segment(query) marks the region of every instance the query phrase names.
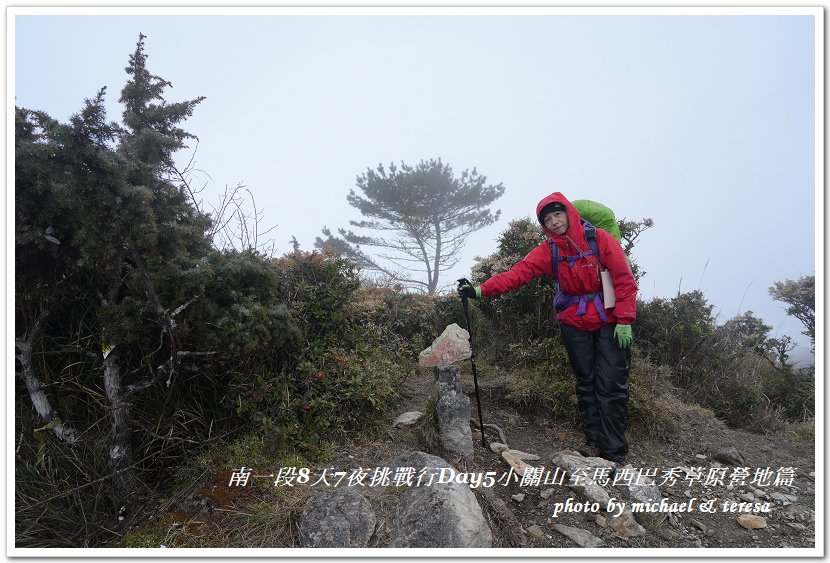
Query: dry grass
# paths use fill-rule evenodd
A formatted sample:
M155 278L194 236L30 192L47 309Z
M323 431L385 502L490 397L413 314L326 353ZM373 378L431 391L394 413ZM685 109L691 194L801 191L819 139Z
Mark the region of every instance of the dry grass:
M424 451L429 452L434 452L441 451L442 448L439 435L437 416L437 399L435 395L431 395L427 400L422 417L414 427L415 434L419 443L424 447Z

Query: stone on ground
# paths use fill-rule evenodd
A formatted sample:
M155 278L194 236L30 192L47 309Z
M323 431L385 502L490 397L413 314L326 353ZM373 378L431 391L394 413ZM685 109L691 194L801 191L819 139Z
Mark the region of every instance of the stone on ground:
M592 479L596 469L600 467L613 468L616 464L605 459L593 457L585 458L575 452L567 451L559 451L552 456L552 463L558 467L567 471L569 475L580 475L579 479L573 483L568 478L568 486L586 500L600 503L601 506L606 506L611 497L605 489Z
M299 532L299 542L302 547L329 548L354 547L365 548L374 531L376 523L376 516L369 502L362 495L348 487L339 489L321 491L310 498L303 512Z
M415 424L419 421L423 414L422 412L418 411L409 411L402 414L396 418L392 425L394 429L406 426L411 426Z
M501 456L513 469L516 474L520 476L525 474L531 467L530 465L516 457L507 450L501 452Z
M767 525L765 518L759 516L748 514L744 514L737 517L738 524L747 529L757 529L766 527Z
M626 508L619 516L611 515L607 518L609 527L614 530L615 534L623 538L628 538L641 536L647 533L646 529L637 522L631 512Z
M432 345L420 352L419 357L419 365L422 367L435 367L451 365L460 361L471 357L471 351L469 339L470 336L468 331L453 323L445 328L442 334L433 341Z
M735 447L730 446L721 449L712 457L716 460L734 466L744 466L744 457L739 453Z
M492 547L492 535L475 495L467 484L453 482L447 483L437 483L437 479L429 486L413 487L403 487L398 496L398 504L391 526L390 547L453 548L481 548ZM414 467L417 473L424 469L438 473L441 468L451 468L450 464L439 457L421 452L414 452L396 457L384 464L394 472L397 467Z
M509 450L509 447L505 444L498 442L491 442L489 446L491 450L492 451L497 454L499 454L503 451L505 451Z
M535 454L524 452L519 450L509 449L509 453L513 456L523 461L536 461L541 460L539 456Z
M629 501L637 503L655 503L659 504L663 498L659 488L653 480L646 476L637 474L632 465L628 464L625 469L634 475L629 484L628 482L617 485L623 492ZM650 512L644 511L634 513L636 520L648 529L652 530L664 524L667 518L667 513L658 511Z
M535 539L542 540L546 539L546 536L542 529L535 523L527 528L528 534Z
M588 548L602 547L606 544L602 539L585 530L560 524L554 524L553 527L556 531L567 537L576 543L581 547Z

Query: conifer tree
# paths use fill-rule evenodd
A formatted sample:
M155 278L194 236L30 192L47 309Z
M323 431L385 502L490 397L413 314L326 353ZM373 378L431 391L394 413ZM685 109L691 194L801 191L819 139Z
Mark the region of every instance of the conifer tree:
M359 210L366 219L349 222L352 226L385 233L378 236L363 236L341 228L336 238L327 227L323 231L325 239L318 237L315 242L316 248L331 247L353 260L362 268L385 276L388 281L398 282L431 295L439 289L440 273L455 265L470 234L497 221L501 211L490 212L489 206L505 192L502 184L487 185L485 176L479 174L476 169L466 170L456 179L451 167L439 158L420 162L414 167L402 162L399 169L393 162L386 170L382 164L357 178L357 186L363 195L351 190L347 198L349 204ZM365 253L360 247L373 247L379 249L376 254Z
M131 410L136 394L162 381L173 382L179 360L192 352L182 349L175 317L198 297L211 244L207 234L211 219L192 207L182 188L171 181L172 156L191 135L178 126L203 98L168 105L163 95L170 83L148 73L143 34L126 70L131 77L122 91L124 127L107 122L103 89L64 125L42 114L18 109L16 187L16 260L17 314L24 322L17 337L21 371L26 375L24 351L31 349L47 315L58 305L66 316L69 305L76 303L82 323L56 317L57 331L82 333L77 342L98 344L85 352L98 358L111 426L108 454L115 498L129 494L137 482L132 446L134 427Z

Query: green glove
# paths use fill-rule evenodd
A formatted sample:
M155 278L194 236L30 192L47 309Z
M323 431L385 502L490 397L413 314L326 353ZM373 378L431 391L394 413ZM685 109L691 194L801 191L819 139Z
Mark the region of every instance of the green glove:
M476 299L481 297L481 287L474 287L467 279L459 280L457 291L460 298L465 296L469 298Z
M618 342L620 348L628 348L631 344L633 340L632 329L630 325L617 324L614 333L614 335Z

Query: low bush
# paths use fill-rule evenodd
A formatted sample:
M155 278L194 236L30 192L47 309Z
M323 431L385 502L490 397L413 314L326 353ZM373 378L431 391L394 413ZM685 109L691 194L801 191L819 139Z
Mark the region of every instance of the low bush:
M390 347L375 346L382 338L365 307L358 306L359 283L354 265L333 252L307 253L296 251L272 263L280 280L284 281L286 307L299 330L302 347L289 362L253 365L255 369L237 373L233 379L231 392L237 412L273 442L313 452L322 440L350 430L370 428L396 399L398 385L404 374L395 360L396 355ZM399 328L386 315L387 327ZM421 330L406 326L400 332ZM403 321L406 315L397 315L397 320ZM261 351L261 356L267 357L267 351Z

